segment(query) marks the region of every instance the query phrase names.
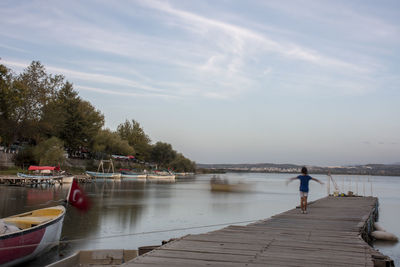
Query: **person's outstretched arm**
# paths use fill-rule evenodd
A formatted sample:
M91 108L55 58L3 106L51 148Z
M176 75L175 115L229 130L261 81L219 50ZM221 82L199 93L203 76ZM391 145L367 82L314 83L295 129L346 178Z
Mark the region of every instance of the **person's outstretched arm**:
M321 185L324 184L323 182L317 179L312 177L311 179L321 184Z
M286 186L287 185L291 182L297 179L297 177L291 177L293 178L289 178L286 182Z

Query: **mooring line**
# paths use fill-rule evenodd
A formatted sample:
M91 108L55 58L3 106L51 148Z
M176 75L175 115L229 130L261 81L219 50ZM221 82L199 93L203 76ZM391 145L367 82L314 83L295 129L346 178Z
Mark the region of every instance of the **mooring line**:
M71 243L85 241L90 241L120 237L125 237L129 236L142 235L168 232L188 230L206 228L220 226L239 224L246 223L252 223L261 220L259 219L255 220L248 220L244 221L232 222L223 223L189 227L177 228L170 229L166 230L158 230L150 231L135 233L122 234L96 237L92 238L83 238L67 240L63 240L54 242L45 242L41 244L48 245L58 245ZM21 248L36 247L39 243L34 244L17 246L1 247L0 251Z

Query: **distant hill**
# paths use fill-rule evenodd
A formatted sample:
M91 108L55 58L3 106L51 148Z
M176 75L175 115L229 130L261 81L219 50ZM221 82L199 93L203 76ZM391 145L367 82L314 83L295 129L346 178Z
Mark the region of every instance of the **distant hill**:
M307 166L310 173L321 174L341 174L364 175L372 175L395 176L400 176L400 164L365 164L367 165L343 166L322 167L318 166ZM244 163L242 164L197 164L197 169L204 169L234 172L255 172L278 173L299 173L303 165L287 164L261 163L252 164Z

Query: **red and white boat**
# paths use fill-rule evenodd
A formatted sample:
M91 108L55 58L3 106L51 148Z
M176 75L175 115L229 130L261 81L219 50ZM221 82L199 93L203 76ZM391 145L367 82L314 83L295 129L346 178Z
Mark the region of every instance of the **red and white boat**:
M63 222L66 210L64 206L56 206L54 207L44 208L21 214L8 217L2 219L2 230L3 234L0 234L0 266L11 266L31 259L49 250L53 247L58 245L62 229ZM7 228L12 230L7 230Z

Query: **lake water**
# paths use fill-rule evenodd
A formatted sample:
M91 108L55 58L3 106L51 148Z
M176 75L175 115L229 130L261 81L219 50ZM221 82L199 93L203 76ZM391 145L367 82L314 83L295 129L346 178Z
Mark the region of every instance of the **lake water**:
M92 206L88 213L82 213L70 206L65 217L62 234L63 243L46 254L23 266L43 266L83 249L136 249L140 246L151 245L158 245L164 240L189 234L201 233L222 228L230 224L239 224L244 225L256 220L263 219L295 207L299 203L298 180L286 186L286 179L295 175L288 174L240 173L228 173L219 176L232 182L242 181L251 184L250 190L242 193L212 192L209 183L212 175L197 175L192 178L179 179L174 183L145 183L126 180L122 181L99 181L80 185L89 196ZM341 190L357 192L366 195L373 195L379 197L380 207L380 222L386 230L400 236L399 212L400 208L400 177L358 176L333 176ZM48 188L35 188L13 187L0 185L0 218L36 209L55 205L57 200L65 199L70 185L56 186ZM376 242L375 247L393 259L396 265L400 265L400 245ZM311 181L309 202L327 195L327 187ZM328 177L324 175L312 175L326 183Z

